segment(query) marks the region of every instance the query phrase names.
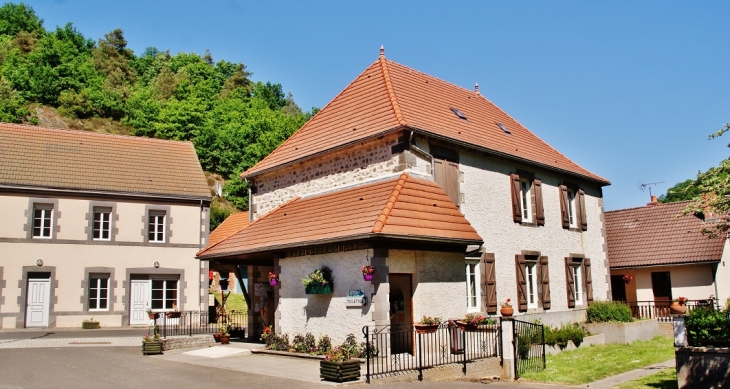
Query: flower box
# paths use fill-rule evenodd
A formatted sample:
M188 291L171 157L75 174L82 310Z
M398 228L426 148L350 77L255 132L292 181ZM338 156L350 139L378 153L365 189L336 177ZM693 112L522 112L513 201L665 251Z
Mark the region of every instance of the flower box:
M143 355L153 355L162 354L162 342L160 341L147 341L143 342L142 347Z
M324 285L318 284L314 284L306 285L305 288L305 293L308 294L331 294L333 293L332 288L332 284L333 283L329 282Z
M497 331L499 325L495 324L480 324L466 323L462 321L456 321L457 326L464 331L470 332L483 331L483 332L490 331Z
M180 318L181 316L181 312L179 311L169 311L171 312L166 312L166 317L169 318Z
M340 382L359 379L360 375L360 365L359 360L348 360L337 362L324 360L320 361L320 377L326 381Z
M435 333L438 329L440 325L441 324L414 324L415 329L416 333L421 334L426 334Z
M101 327L100 326L99 322L93 321L83 321L82 324L82 329L98 329Z

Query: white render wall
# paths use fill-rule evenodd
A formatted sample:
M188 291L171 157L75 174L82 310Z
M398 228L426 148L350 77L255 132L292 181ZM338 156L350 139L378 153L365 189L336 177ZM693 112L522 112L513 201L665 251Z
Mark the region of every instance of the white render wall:
M652 286L652 272L670 272L672 291L673 298L685 297L691 300L699 300L706 299L715 294L714 282L713 265L707 264L699 264L697 265L667 266L663 267L634 268L630 271L614 270L613 272L620 275L627 274L634 277L631 284L626 285L627 293L627 298L629 294L628 291L632 287L636 289L636 301L654 301L654 296ZM719 285L724 284L719 277Z
M730 288L730 263L730 240L726 239L724 245L723 253L720 262L717 267L715 278L717 283L717 297L720 303L725 305L726 307L730 306Z

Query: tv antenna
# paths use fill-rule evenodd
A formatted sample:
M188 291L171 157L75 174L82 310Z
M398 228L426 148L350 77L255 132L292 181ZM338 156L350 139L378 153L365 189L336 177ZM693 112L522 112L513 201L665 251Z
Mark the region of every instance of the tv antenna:
M665 183L665 181L662 181L660 182L640 183L639 186L640 186L640 190L643 192L648 188L650 196L650 199L652 195L651 190L651 186L656 186L656 185Z

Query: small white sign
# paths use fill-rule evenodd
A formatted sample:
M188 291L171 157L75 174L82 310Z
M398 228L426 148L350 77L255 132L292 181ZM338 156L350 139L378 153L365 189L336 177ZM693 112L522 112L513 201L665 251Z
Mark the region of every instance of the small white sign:
M208 297L208 306L215 306L215 296L213 294L209 294Z
M346 299L346 307L361 307L367 305L367 298L365 295L364 290L350 290L347 298Z

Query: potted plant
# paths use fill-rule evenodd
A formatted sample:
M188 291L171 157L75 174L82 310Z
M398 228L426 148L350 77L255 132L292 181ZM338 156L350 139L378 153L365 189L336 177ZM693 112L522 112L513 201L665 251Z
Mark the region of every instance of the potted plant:
M497 323L495 320L490 318L486 318L479 314L469 313L471 314L466 314L464 318L456 321L457 326L461 329L465 331L472 331L494 329L496 329L491 326Z
M414 325L416 333L420 334L424 334L435 333L438 329L440 325L441 321L441 317L431 317L424 315L420 321Z
M276 273L272 272L268 272L268 279L270 283L271 286L277 286L279 281L279 275Z
M365 281L372 281L374 277L374 273L375 269L372 266L368 265L364 265L361 270Z
M100 325L98 321L94 321L92 317L91 319L89 319L83 320L82 325L82 329L99 329Z
M322 266L322 267L309 274L306 278L302 279L302 281L305 286L305 294L331 294L332 292L333 281L332 272L330 268L326 266Z
M676 299L674 299L670 306L670 312L673 314L685 314L686 312L686 304L687 298L681 296Z
M153 335L151 336L148 334L143 337L142 347L143 355L149 355L162 354L163 348L162 342L159 335L159 331L157 325L154 325L153 330Z
M346 347L336 347L329 350L325 355L325 359L320 361L320 377L328 381L341 382L349 380L357 380L360 376L360 362L356 359L351 359L350 349Z
M510 303L511 299L507 298L505 302L501 304L500 314L504 317L509 317L513 315L514 311L514 310Z
M226 325L222 325L219 332L219 336L221 344L229 344L230 338L230 334L228 331L228 326Z
M622 276L623 279L626 284L630 284L631 280L633 279L633 277L627 274L626 274Z
M148 308L146 311L149 317L149 319L154 320L156 316L156 313L153 312L151 308Z

